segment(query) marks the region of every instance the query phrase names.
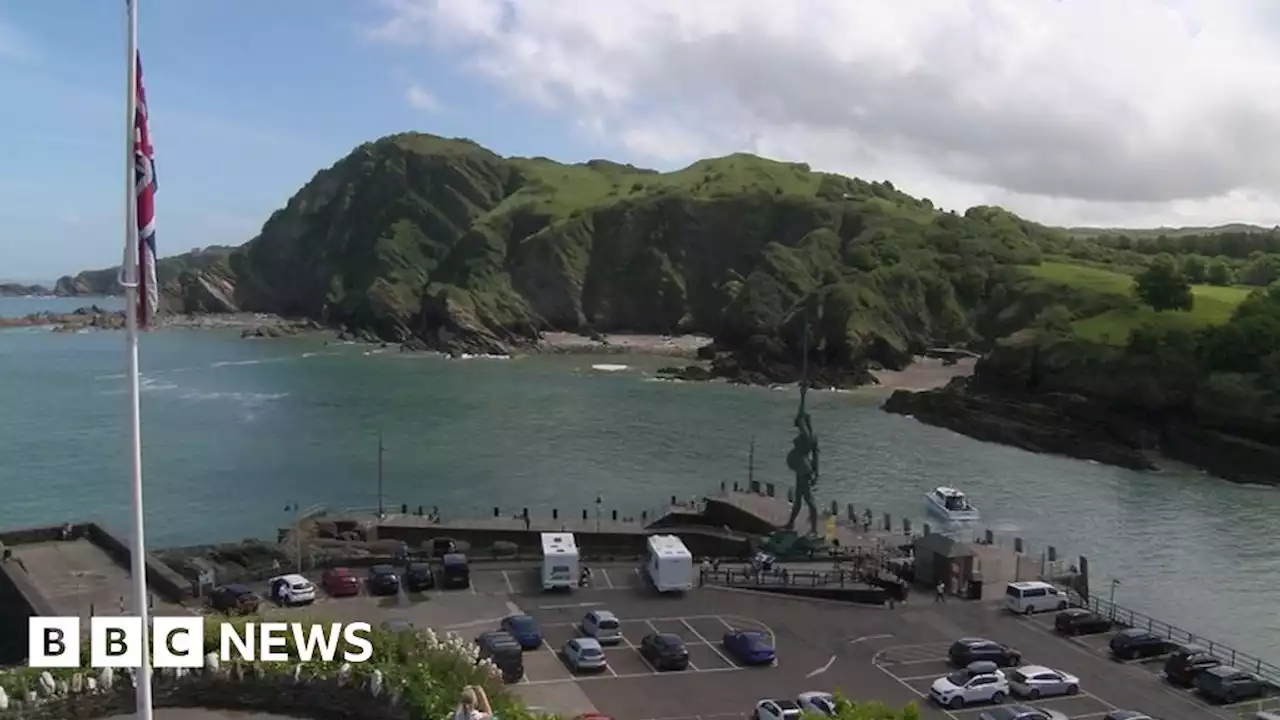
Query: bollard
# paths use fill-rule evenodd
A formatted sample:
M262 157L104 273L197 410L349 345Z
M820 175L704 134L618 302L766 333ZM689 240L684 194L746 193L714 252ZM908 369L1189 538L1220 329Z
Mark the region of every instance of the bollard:
M768 497L775 497L776 492L776 488L774 483L767 483L765 487L766 487L766 493Z
M1023 539L1020 537L1016 537L1014 540L1014 545L1015 553L1022 554L1024 549L1023 546Z
M588 512L585 508L582 511L582 520L586 521L587 519L588 521Z
M1047 550L1048 562L1056 562L1057 558L1056 548L1053 546L1048 546Z
M759 481L751 480L753 481L749 481L749 492L756 494L760 494L761 490L761 486Z
M922 531L924 536L929 536L931 533L931 526L927 523L922 523Z
M558 518L558 509L553 508L552 514L553 520Z
M402 503L400 507L401 507L401 514L408 514L408 508L407 504Z
M647 510L641 512L641 523L647 525Z
M496 518L500 516L500 510L498 507L494 507L493 510L493 516Z
M904 536L911 536L911 528L910 519L904 517L902 523L903 532Z
M424 515L424 506L420 504L417 508L417 512L416 514L420 517Z
M672 495L670 499L670 505L673 507L678 506L677 500L676 496Z
M616 522L618 519L618 513L616 509L611 512L611 516L612 520Z
M787 501L790 503L794 502L794 489L788 486L787 491Z
M892 529L891 517L890 513L886 512L883 516L883 530L887 532L891 531Z
M734 481L733 486L733 491L735 492L739 492L739 483Z
M720 491L723 493L726 489L726 484L723 480L720 484Z
M987 545L994 545L994 534L992 530L988 529L984 531L984 537L983 542Z
M839 515L839 505L837 501L833 500L832 499L830 507L830 515L834 517Z
M847 517L850 522L856 521L856 511L853 503L848 503L846 506L846 511Z

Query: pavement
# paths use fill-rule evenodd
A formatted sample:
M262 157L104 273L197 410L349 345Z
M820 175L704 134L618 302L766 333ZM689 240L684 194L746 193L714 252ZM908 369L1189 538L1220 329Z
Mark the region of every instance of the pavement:
M41 590L58 614L66 616L116 615L135 614L132 604L133 590L130 572L116 562L102 549L85 538L68 541L54 541L11 546L13 559L8 567L10 572L20 571L13 565L23 568L37 588ZM155 597L152 604L158 614L186 614L181 606L169 604Z

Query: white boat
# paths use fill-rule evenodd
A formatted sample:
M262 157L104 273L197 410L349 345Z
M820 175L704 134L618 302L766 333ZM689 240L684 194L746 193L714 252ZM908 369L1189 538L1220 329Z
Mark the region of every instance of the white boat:
M931 512L950 521L975 521L980 519L980 514L977 508L970 504L965 495L961 491L947 487L938 487L924 497Z

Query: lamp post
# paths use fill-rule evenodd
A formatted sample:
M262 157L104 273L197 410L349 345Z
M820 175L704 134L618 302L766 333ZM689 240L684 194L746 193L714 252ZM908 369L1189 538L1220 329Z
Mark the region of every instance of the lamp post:
M1112 578L1110 581L1109 603L1114 607L1116 588L1122 584L1118 578Z
M601 524L601 515L602 497L598 495L595 502L596 508L596 532L599 533Z
M303 570L302 545L301 520L301 507L299 503L294 502L288 504L284 507L285 512L294 512L293 530L295 538L295 550L297 558L296 563L298 573L301 574Z
M383 486L384 448L382 431L379 428L378 433L377 460L377 488L378 510L378 517L381 521L385 516Z

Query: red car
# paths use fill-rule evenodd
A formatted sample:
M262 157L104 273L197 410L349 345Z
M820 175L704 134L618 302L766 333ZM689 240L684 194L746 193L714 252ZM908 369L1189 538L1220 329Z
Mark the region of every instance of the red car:
M335 597L352 596L360 594L360 580L346 568L331 568L323 573L321 583L329 595Z

